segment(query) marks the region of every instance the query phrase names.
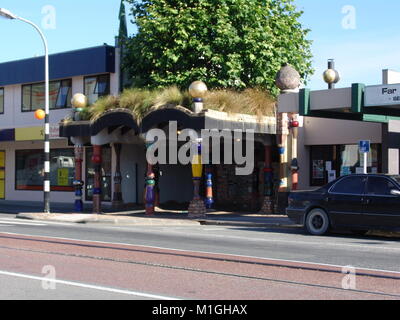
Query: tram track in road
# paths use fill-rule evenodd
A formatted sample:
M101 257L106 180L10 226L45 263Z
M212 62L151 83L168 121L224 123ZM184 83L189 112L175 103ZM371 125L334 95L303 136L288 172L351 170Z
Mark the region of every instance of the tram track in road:
M0 243L5 239L24 242L29 241L30 245L35 244L41 246L45 243L54 246L61 246L58 250L40 249L10 245L0 245L0 250L23 252L32 254L56 256L66 258L72 258L137 266L192 273L200 276L203 275L286 285L291 286L348 292L356 294L364 294L376 296L381 298L400 299L400 292L386 292L364 289L345 289L338 285L332 285L332 281L315 281L326 277L343 277L344 275L338 267L320 265L278 262L266 259L248 259L241 257L213 254L201 254L197 252L164 250L160 249L155 250L147 247L133 245L129 248L109 244L93 243L76 240L76 242L39 238L27 238L2 234L0 238ZM390 272L374 272L367 270L357 273L358 282L367 281L400 281L400 273ZM286 275L292 272L300 274L304 273L313 274L314 281L302 281L276 275ZM121 251L129 250L129 255L141 255L143 259L120 258L117 253ZM77 248L85 248L85 250L103 250L108 252L104 254L97 254L77 253ZM162 263L166 256L176 263ZM277 274L269 274L270 269L278 270ZM251 274L251 269L256 267L255 274ZM232 270L240 270L243 272L232 272ZM192 267L198 263L200 267ZM225 265L226 269L220 267ZM337 281L333 283L341 284Z

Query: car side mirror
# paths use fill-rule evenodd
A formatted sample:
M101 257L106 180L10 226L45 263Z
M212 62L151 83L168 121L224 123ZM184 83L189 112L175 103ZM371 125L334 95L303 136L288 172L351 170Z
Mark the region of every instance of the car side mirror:
M390 195L399 196L400 196L400 191L396 189L392 189L390 193L392 194Z

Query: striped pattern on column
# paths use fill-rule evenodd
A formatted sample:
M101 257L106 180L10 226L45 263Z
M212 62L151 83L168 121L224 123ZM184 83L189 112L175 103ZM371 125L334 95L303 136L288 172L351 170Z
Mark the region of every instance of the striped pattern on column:
M48 112L45 116L45 132L44 147L45 151L44 168L44 212L46 213L50 213L50 141L49 139L50 135L50 131L49 116Z

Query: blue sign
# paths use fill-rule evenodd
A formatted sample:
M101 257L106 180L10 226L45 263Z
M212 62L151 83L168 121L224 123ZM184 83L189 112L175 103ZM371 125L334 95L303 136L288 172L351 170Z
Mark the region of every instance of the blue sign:
M361 153L369 153L370 151L370 141L360 141L359 144L359 149Z

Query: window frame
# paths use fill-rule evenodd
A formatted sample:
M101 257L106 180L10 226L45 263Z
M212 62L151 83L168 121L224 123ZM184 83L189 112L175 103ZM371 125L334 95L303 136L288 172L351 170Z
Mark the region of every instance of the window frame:
M372 178L379 179L384 179L391 183L399 192L400 190L398 184L391 179L387 177L381 176L369 176L367 180L366 188L365 193L366 196L375 197L398 197L390 194L375 194L369 193L369 188L368 190L370 178L371 180Z
M5 110L5 89L4 87L0 87L0 92L2 92L2 94L0 94L0 106L2 103L2 110L0 107L0 115L4 114Z
M95 92L91 93L93 94L97 94L98 96L97 100L98 99L101 99L100 98L111 94L111 77L109 73L103 73L105 74L101 74L85 76L83 80L84 87L83 90L84 93L88 98L89 101L89 96L86 92L86 80L90 78L96 78ZM107 77L107 80L106 93L105 93L101 95L100 96L98 92L96 92L98 89L99 78L102 77Z
M334 195L339 195L358 196L363 196L366 194L367 180L367 176L355 175L351 175L347 176L344 176L329 188L328 193ZM364 183L364 187L362 193L352 193L334 192L333 190L337 185L347 179L352 179L354 178L363 178L365 179Z
M29 83L21 85L21 112L25 113L30 112L34 112L38 109L33 110L32 108L33 86L38 85L45 85L45 82L38 82L34 83ZM70 92L72 97L72 78L67 78L65 79L53 80L49 82L49 86L50 88L51 84L57 83L61 83L60 84L55 102L55 107L50 106L50 110L60 110L73 108L71 104L70 99L66 98L64 106L60 107L57 107L57 103L59 99L60 94L60 90L63 88L62 83L68 81L69 81L70 85L69 90L67 96L68 96ZM27 87L31 88L30 89L30 105L29 110L24 110L24 88L26 88Z

